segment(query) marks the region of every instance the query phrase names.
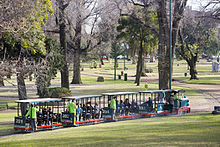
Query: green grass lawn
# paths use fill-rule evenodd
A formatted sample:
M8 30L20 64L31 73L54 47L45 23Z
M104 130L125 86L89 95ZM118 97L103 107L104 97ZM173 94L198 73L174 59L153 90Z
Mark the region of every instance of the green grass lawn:
M198 76L199 79L197 80L190 80L190 78L188 77L176 77L173 79L180 80L178 81L182 82L190 84L220 84L220 75L207 75L205 76Z
M3 112L5 113L0 112L0 135L5 135L13 133L13 121L16 114L15 112ZM0 145L1 147L1 142Z
M216 115L206 114L191 114L183 116L160 117L154 118L149 118L116 122L112 123L106 123L95 125L86 126L75 128L68 128L60 129L52 131L43 131L30 134L22 134L13 136L1 137L0 140L0 146L220 146L220 140L219 138L220 134L220 115Z

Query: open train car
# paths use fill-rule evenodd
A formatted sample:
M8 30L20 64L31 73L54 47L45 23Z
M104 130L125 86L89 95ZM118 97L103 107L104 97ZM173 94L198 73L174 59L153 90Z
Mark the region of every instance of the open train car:
M66 108L68 102L72 101L70 100L75 100L76 106L77 104L77 109L75 119L75 124L78 125L92 124L97 123L103 121L103 120L101 117L101 110L102 102L101 95L82 95L84 96L79 96L63 97L62 100L64 103L64 107ZM63 126L72 126L72 121L70 115L70 113L66 111L62 112L62 119L61 121Z
M140 94L143 99L147 99L146 100L143 104L139 105L139 113L141 117L163 116L165 115L174 114L181 114L188 113L190 112L189 101L184 95L184 92L186 92L182 89L177 89L175 90L160 90L144 91L140 91ZM174 95L176 95L178 99L176 99L175 100Z
M30 113L30 116L26 117L25 118L25 114L21 115L20 110L20 105L25 105L30 107L28 108L32 111L32 105L35 107L36 106L38 106L39 110L36 115L37 115L35 120L36 122L36 128L37 130L41 130L50 128L58 127L62 125L61 123L60 114L60 107L59 107L61 99L49 98L40 98L38 99L34 99L20 100L16 100L16 101L18 104L17 111L17 115L14 120L14 130L17 131L27 132L28 131L34 131L31 125L32 112Z
M140 104L139 107L139 111L140 117L148 117L159 116L168 115L170 113L170 109L172 109L169 104L168 102L168 98L166 97L169 97L172 90L153 90L149 91L141 91L139 92L141 97L144 101L144 103Z
M103 116L104 121L113 121L113 119L116 120L126 119L130 119L139 117L138 111L138 104L140 104L142 100L140 99L139 98L139 93L137 92L116 92L114 93L104 93L102 94L103 98L103 102L104 108L102 109L103 111L102 118ZM110 106L109 108L110 100L114 97L116 97L116 109L115 118L116 119L112 118L112 115L110 111Z

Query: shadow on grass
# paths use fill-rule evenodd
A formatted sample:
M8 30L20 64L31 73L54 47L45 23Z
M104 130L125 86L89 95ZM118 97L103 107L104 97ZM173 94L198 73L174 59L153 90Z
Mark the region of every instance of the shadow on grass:
M216 146L220 144L219 136L220 134L220 117L207 114L200 114L198 115L192 115L172 117L134 120L122 122L111 123L94 126L89 126L81 129L81 127L76 129L66 130L62 132L63 130L58 131L49 133L46 137L43 136L47 134L34 134L33 137L27 136L28 138L22 141L18 140L17 141L11 140L7 142L3 142L2 146L15 146L13 145L20 146L80 146L145 146L149 145L150 146L154 145L159 146L190 146L209 145Z

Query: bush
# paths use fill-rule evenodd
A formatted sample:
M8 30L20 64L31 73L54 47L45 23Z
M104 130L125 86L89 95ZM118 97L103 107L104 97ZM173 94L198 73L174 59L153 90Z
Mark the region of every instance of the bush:
M53 88L47 88L47 95L46 93L45 97L54 98L59 98L67 96L71 96L72 94L70 90L66 88L62 87L55 87Z

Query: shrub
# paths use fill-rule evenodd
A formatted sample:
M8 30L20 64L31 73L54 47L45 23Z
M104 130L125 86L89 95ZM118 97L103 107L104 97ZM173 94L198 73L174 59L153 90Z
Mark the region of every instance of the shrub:
M47 88L47 95L46 93L45 97L55 98L59 98L67 96L71 96L72 94L70 90L66 88L62 87L55 87L53 88Z

